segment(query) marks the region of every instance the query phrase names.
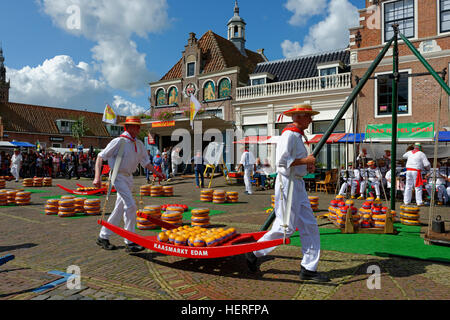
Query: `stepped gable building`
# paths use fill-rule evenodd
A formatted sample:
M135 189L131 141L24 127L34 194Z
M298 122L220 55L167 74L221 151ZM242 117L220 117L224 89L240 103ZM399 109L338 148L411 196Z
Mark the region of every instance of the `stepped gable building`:
M87 128L86 134L81 140L84 147L104 148L112 138L120 135L123 130L122 127L108 124L102 122L103 114L99 113L69 109L10 102L9 97L10 82L6 80L6 70L4 63L3 51L0 48L0 127L1 139L5 141L10 141L27 142L34 145L38 142L44 149L49 147L62 148L76 147L78 142L72 135L71 125L80 117L84 117L84 122ZM119 117L119 122L124 120L124 117Z
M242 130L245 136L258 136L261 141L269 141L274 136L279 136L288 123L292 122L291 117L281 117L282 113L297 104L310 103L314 109L321 112L314 117L314 121L305 132L311 143L311 150L329 126L353 89L349 64L350 53L347 49L329 51L310 55L259 63L249 77L250 81L248 86L238 88L234 104L236 115L236 126ZM339 162L344 163L345 151L342 144L327 144L322 150L318 157L319 168L335 168ZM337 140L347 133L352 132L352 107L335 129L335 134L329 140ZM275 161L275 149L273 144L252 145L259 150L254 150L262 160L267 158L273 165Z
M419 51L436 72L442 72L446 67L447 75L446 80L447 84L450 59L450 0L366 0L364 9L359 10L360 20L359 26L350 29L350 64L354 75L360 78L364 75L370 65L385 45L394 35L392 24L399 24L399 30ZM428 72L406 45L400 39L399 44L399 69L400 75L399 90L398 123L420 123L437 121L437 111L441 95L441 88L431 75L417 76L419 74ZM364 132L368 124L391 124L392 102L390 97L392 89L392 71L393 59L391 47L383 60L375 71L372 79L368 81L362 91L358 100L358 132ZM449 130L449 100L446 94L442 92L441 126L435 130Z
M202 119L203 130L210 128L224 129L233 127L231 123L235 120L232 103L236 95L236 88L247 85L249 80L248 76L259 62L267 61L262 49L255 52L245 48L246 37L245 32L246 23L239 15L239 8L236 1L234 15L227 24L227 39L209 30L198 39L195 34L191 32L181 58L159 81L150 83L151 89L151 119L146 121L154 126L151 131L157 137L163 137L158 145L160 149L170 145L170 135L175 128L184 128L190 130L189 117L190 96L194 95L202 105L203 109L196 119ZM170 120L167 125L161 124L161 120Z

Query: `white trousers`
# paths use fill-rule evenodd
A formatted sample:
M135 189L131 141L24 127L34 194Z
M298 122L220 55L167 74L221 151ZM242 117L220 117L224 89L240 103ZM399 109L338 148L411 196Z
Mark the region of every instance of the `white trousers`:
M412 193L413 187L415 190L415 194L417 206L423 203L422 196L422 186L418 187L415 187L416 180L418 172L416 171L406 171L406 178L404 194L404 203L406 204L410 204L411 202L412 197Z
M178 165L173 162L172 163L171 165L172 169L172 174L174 177L177 173L177 171Z
M369 178L369 182L370 181L372 186L374 187L377 199L378 197L379 199L381 194L380 191L380 181L376 179L373 179Z
M252 194L252 190L251 175L253 171L252 166L244 166L244 178L245 190L250 194Z
M436 185L436 188L438 192L438 199L440 202L447 203L449 198L448 194L447 194L445 185L441 185ZM432 195L431 191L432 187L432 184L426 184L425 187L427 191L430 196Z
M351 185L351 196L354 196L356 191L357 183L357 182L358 181L349 179L350 180L345 181L342 185L340 189L339 195L346 195L348 186Z
M117 197L114 209L109 217L107 222L118 227L122 217L124 221L124 229L131 232L135 232L136 220L136 215L137 207L132 194L133 182L132 176L126 177L118 173L114 186L117 191ZM99 237L103 239L108 239L113 232L106 228L102 226ZM124 238L124 243L129 244L132 242Z
M290 219L286 233L286 237L290 237L298 228L302 247L302 252L303 256L301 265L309 271L316 271L317 269L320 256L320 237L319 230L316 219L311 208L309 200L306 191L304 180L294 180L294 188ZM275 185L275 213L276 217L271 228L258 242L283 238L284 234L283 221L283 213L287 198L288 178L278 174ZM255 251L254 253L256 257L265 256L276 248L272 247L263 250ZM283 184L283 200L280 186L280 176Z
M17 165L12 165L11 168L11 174L14 176L15 180L19 180L20 176L19 174L20 170L20 167Z

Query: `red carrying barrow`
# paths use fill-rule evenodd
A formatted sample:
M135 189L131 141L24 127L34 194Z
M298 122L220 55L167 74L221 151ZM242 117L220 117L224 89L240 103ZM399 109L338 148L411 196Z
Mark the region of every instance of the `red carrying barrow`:
M107 188L100 188L87 191L79 191L70 189L59 184L57 184L58 187L71 194L82 195L89 195L102 194L106 194L107 192ZM116 191L113 187L112 192L116 192ZM76 184L80 187L83 187L84 189L84 186Z
M281 245L291 243L289 238L284 243L282 238L268 241L257 242L267 231L256 232L252 233L239 234L222 245L213 247L200 247L178 246L158 241L156 236L142 236L128 231L102 220L97 220L99 224L114 232L114 233L150 250L168 255L186 258L217 258L237 255ZM157 225L169 230L177 228L170 224L139 211L138 216L147 219Z

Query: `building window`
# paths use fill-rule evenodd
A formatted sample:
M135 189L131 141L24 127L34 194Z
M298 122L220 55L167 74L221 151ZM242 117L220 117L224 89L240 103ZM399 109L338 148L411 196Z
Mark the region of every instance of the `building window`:
M173 104L178 103L178 91L176 87L172 87L169 91L169 105Z
M378 75L376 82L377 92L377 96L376 115L388 115L392 114L392 77L389 76L392 74L386 74L384 75ZM408 72L400 72L400 80L398 84L398 114L409 114L409 83Z
M203 91L203 97L205 101L210 100L214 100L216 99L215 92L215 87L214 82L210 81L208 81L205 85Z
M341 164L345 162L345 152L342 144L338 143L334 144L327 144L321 149L316 158L316 166L317 168L329 170L338 168ZM332 123L331 119L325 121L314 121L312 124L312 134L324 134ZM345 133L345 120L340 120L332 133ZM317 145L313 144L313 151L316 146Z
M384 4L384 37L385 41L390 40L394 35L392 24L398 23L399 27L399 31L407 38L413 38L415 34L414 15L414 0L400 0L392 2Z
M266 79L264 78L255 78L257 79L252 79L251 81L251 85L253 86L265 84L266 83Z
M231 84L229 79L225 78L219 82L219 98L225 98L230 96L231 94Z
M61 148L61 144L59 143L53 143L52 146L54 148Z
M440 31L441 33L450 31L450 0L440 0L440 8L439 6L440 12Z
M335 75L339 72L337 72L337 67L329 67L327 68L319 69L319 76L321 77L320 81L321 83L321 87L324 88L328 87L334 84L336 80L335 77L325 78L321 78L327 76Z
M119 136L123 131L123 127L121 126L112 125L108 124L109 125L106 125L107 130L111 136Z
M159 89L156 94L156 104L157 106L166 105L166 99L164 89Z
M58 129L60 133L68 134L72 133L72 124L76 121L70 120L56 120L56 122Z
M191 63L187 63L187 77L191 77L195 75L195 62L189 62Z

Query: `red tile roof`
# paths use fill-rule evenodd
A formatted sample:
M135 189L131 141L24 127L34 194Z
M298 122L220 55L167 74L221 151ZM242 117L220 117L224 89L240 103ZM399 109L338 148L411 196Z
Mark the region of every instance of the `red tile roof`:
M252 73L257 64L264 61L263 57L259 54L250 50L246 50L247 57L241 54L241 53L232 42L220 36L209 30L198 40L198 44L203 56L206 57L203 64L202 73L209 73L219 71L228 68L238 66L241 68L240 73L240 79L242 82L246 82L248 78L248 74ZM182 78L182 74L181 70L182 58L161 78L161 81L166 80L170 80Z
M85 119L85 123L88 129L85 136L99 136L108 137L110 136L102 120L103 114L99 113L84 111L33 105L9 102L5 103L0 103L0 114L5 131L56 134L60 133L56 124L56 120L60 119L69 120L75 120L83 116ZM124 121L125 117L119 116L119 121Z

